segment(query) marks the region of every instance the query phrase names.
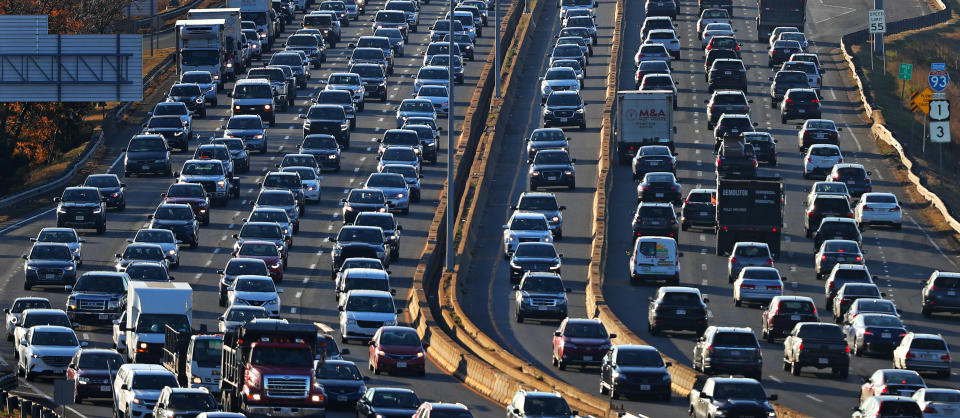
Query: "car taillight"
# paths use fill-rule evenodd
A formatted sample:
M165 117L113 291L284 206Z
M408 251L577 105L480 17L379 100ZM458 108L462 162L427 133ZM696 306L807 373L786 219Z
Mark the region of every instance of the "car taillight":
M835 286L834 282L832 281L831 280L828 284L828 288L833 289ZM865 331L865 334L869 332Z
M871 182L869 178L864 178L864 181L866 184L870 184Z
M839 159L838 160L838 164L839 164L843 163L843 159L841 158Z
M951 359L949 354L945 354L940 357L941 360L950 361Z
M807 213L807 217L809 217L813 216L814 212L812 211L808 211Z
M819 103L819 100L818 99L815 99L811 100L811 103Z
M671 186L671 191L676 191L678 190L678 186Z
M741 288L748 289L755 289L755 285L751 284L741 284Z
M916 358L916 355L909 351L905 354L905 358Z
M641 185L637 188L641 191L643 191L647 188L645 186Z
M768 258L765 263L767 265L772 265L773 263L773 262L772 258Z
M754 168L757 168L758 167L758 163L756 159L753 160L752 161L752 166L753 164Z
M794 101L791 99L785 99L784 102L788 103L792 103Z
M803 351L803 343L801 342L798 346L798 351Z
M846 217L852 218L853 217L853 213L851 212L847 212Z
M810 157L808 157L807 160L808 164L810 162L812 162L812 158Z
M689 197L684 200L684 204L689 204L690 200L689 202Z
M776 285L772 285L774 286L767 286L767 290L782 290L782 286Z
M859 262L863 261L862 260L862 257L860 256L858 256L854 259Z
M712 354L714 351L713 347L711 346L713 345L708 345L710 346L707 346L706 350L710 353Z
M938 412L936 409L931 406L926 406L924 410L922 412L926 414L926 413L937 414Z
M848 344L845 348L845 352L847 353L850 353L850 348Z
M729 261L733 264L737 263L737 259L735 257L731 257Z
M872 211L875 210L871 207L867 206L863 206L862 209L862 211Z
M902 209L898 206L896 207L890 208L889 211L893 212L897 212L901 210Z
M722 165L721 162L721 157L717 157L716 162L716 166L719 167Z
M821 260L826 260L827 256L826 258L826 255L822 255L821 258Z
M888 389L886 385L885 385L881 387L881 394L885 394L888 393Z

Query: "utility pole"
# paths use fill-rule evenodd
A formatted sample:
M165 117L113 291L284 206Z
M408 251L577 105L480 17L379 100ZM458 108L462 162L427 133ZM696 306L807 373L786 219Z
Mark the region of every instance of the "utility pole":
M501 98L500 84L501 72L500 39L501 35L500 32L501 28L500 21L499 0L495 0L495 6L494 10L495 14L495 98Z
M454 93L454 73L453 69L454 57L454 16L455 0L449 0L449 10L448 85L448 144L447 171L446 210L445 271L452 272L454 267L454 226L455 222L454 189L454 154L455 150L454 141L455 110Z

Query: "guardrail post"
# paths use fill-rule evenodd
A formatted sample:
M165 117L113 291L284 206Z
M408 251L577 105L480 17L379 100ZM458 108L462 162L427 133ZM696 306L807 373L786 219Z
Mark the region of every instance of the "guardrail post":
M42 405L38 403L34 402L31 406L31 410L30 414L32 418L40 418L41 416Z
M33 402L27 399L21 398L20 403L20 414L21 418L25 418L29 416L32 418L32 408Z
M13 412L16 408L17 397L15 395L11 395L6 398L5 407L6 405L6 412L10 414L14 413Z

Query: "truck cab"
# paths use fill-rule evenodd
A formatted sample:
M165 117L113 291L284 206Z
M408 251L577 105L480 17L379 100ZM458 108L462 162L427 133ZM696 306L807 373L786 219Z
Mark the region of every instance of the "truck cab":
M165 337L163 353L163 366L175 374L182 387L201 389L205 389L211 393L219 394L220 373L223 339L223 334L207 334L204 325L199 332L189 331L183 331L167 326L165 330Z
M226 23L224 19L205 19L201 20L177 20L176 27L178 69L181 74L188 71L206 71L213 75L219 86L222 87L227 73L227 59L225 27ZM231 73L233 72L231 63Z
M160 363L162 359L166 327L171 327L180 331L188 331L192 323L192 289L189 284L176 282L149 282L131 281L128 290L125 317L115 323L117 332L123 332L128 360L132 362L145 363Z

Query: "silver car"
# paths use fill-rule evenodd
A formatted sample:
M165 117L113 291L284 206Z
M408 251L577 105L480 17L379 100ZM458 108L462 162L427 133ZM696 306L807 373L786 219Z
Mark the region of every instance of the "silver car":
M30 238L30 241L36 243L59 243L66 244L70 249L78 265L82 265L82 245L86 240L79 237L74 228L45 227L41 230L36 238Z
M170 263L174 269L180 266L180 262L179 245L183 242L176 239L173 231L166 229L139 229L133 239L128 239L127 243L146 243L159 245L166 256L171 257Z
M728 282L733 283L739 275L740 271L745 267L751 266L766 267L774 267L772 255L767 244L759 242L737 242L734 247L728 260Z
M366 188L381 190L389 204L389 208L391 212L395 211L405 215L409 213L410 205L410 191L405 180L403 175L400 174L379 172L370 174L364 184Z
M293 225L293 232L299 231L299 210L296 198L290 190L282 189L266 189L261 191L254 204L254 210L261 208L276 208L284 210L287 214Z
M904 336L898 347L894 349L893 356L894 367L898 369L907 369L919 372L935 372L939 378L949 378L951 371L951 364L949 348L944 339L941 335L915 333L911 332Z

